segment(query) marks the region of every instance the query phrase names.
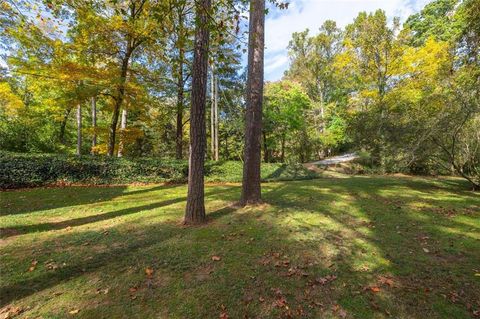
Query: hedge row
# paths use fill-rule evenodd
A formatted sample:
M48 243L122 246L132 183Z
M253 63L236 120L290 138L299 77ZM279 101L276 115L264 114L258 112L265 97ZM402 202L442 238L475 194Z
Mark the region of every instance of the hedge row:
M47 154L23 154L0 152L0 189L6 189L41 186L56 184L120 184L137 183L186 182L188 173L188 161L171 160L148 158L129 159L123 158L112 158L101 156L82 156ZM287 180L316 178L316 174L307 170L300 165L274 164L262 164L262 179L266 181L277 180ZM237 182L242 180L242 162L206 162L206 182Z

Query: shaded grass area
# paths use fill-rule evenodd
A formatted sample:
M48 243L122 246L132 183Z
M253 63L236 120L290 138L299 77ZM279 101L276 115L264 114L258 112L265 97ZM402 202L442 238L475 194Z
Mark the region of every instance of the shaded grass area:
M468 185L455 179L438 180L415 178L338 176L337 177L293 182L276 182L263 185L265 205L238 209L230 205L239 198L240 186L236 184L206 187L206 197L209 222L206 226L185 228L180 225L185 204L186 186L100 187L74 187L59 189L37 189L0 193L2 240L0 247L1 268L1 307L19 312L18 317L66 318L218 318L221 314L236 318L471 318L480 308L480 196L468 191Z

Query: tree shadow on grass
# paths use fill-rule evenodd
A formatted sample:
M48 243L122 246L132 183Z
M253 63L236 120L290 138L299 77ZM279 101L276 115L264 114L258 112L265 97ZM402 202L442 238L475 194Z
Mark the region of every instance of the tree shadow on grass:
M37 232L41 232L64 229L68 227L75 227L107 220L122 216L134 214L140 212L147 211L179 203L186 201L186 197L182 196L167 200L140 206L136 206L106 213L99 214L76 218L58 222L51 222L28 225L20 225L12 227L0 228L0 238L4 239L13 236ZM232 192L232 189L228 189L218 192L206 192L205 196L219 197L227 195L224 193ZM218 218L229 209L223 209L210 214L209 215L210 218L215 218L218 214ZM143 192L143 190L126 193L125 195L129 195L133 193L138 194ZM151 191L160 189L164 189L164 187L155 187L154 189L150 189Z
M55 192L56 188L41 188L0 192L1 205L0 206L0 216L30 213L39 211L71 207L110 201L120 196L133 195L163 190L168 191L184 186L182 185L157 185L155 186L145 186L132 191L126 191L129 186L100 186L88 187L74 186L61 188L61 192Z
M80 250L81 257L71 258L73 263L55 271L32 273L0 289L3 304L34 294L84 275L108 272L110 277L124 275L126 266L137 265L144 278L142 266L146 263L166 268L167 275L175 279L165 292L155 291L142 303L121 305L116 301L117 315L133 306L137 312L133 317L145 318L160 313L174 317L211 317L224 304L233 318L246 314L250 317L278 318L287 309L271 305L277 303L279 288L292 310L303 308L307 315L293 312L287 315L293 318L335 317L332 308L339 304L350 315L359 318L384 318L391 317L384 311L390 311L393 318L468 318L464 303L478 295L478 284L465 285L472 274L464 272L466 259L471 263L478 252L473 251L462 257L457 255L461 241L474 248L476 240L463 238L460 234L448 234L440 227L447 224L461 231L467 231L467 227L448 217L430 212L411 213L407 209L408 204L418 200L418 193L384 193L391 187L405 187L404 183L380 179L375 182L364 178L349 178L272 184L264 185L264 196L271 209L267 212L253 208L234 215L235 206L222 207L208 214L209 218L216 222L200 228L182 228L175 224L159 223L138 227L138 234L110 232L122 246L100 252ZM217 187L207 191L206 203L235 198L238 194L238 187L226 187L223 192ZM88 233L63 235L42 243L43 247L53 247L57 241L67 243L73 249ZM205 268L214 272L196 282L182 282L182 276ZM456 305L447 300L451 289L459 292L463 284L464 291ZM378 284L378 275L391 276L395 282L394 288ZM339 276L335 281L322 285L314 282L331 274ZM426 236L431 253L423 253L419 240ZM426 188L421 194L434 205L443 202L427 198L433 194ZM215 262L210 261L211 252L223 252L221 261ZM87 310L92 318L102 305L92 309L91 301ZM308 276L290 274L288 269L306 271ZM380 285L381 292L376 294L365 287ZM112 291L103 297L95 294L92 298L116 298ZM397 200L398 194L402 194L401 203L390 206L389 202ZM128 303L128 283L121 285ZM404 188L418 191L422 187L414 184ZM364 271L359 269L364 262L371 268ZM313 215L313 223L301 219ZM256 302L259 296L266 299L263 303ZM455 246L448 251L451 239ZM24 247L32 251L37 251L36 247ZM164 304L158 303L163 296L166 300ZM425 283L431 291L425 293ZM464 199L474 201L473 195ZM246 303L243 296L253 300ZM93 253L93 259L85 258ZM115 317L114 309L109 317ZM295 217L295 223L288 222Z
M0 306L3 306L15 300L20 299L61 283L95 271L99 268L127 258L136 254L139 250L146 249L151 246L169 239L177 234L178 228L175 224L157 224L146 228L145 232L156 235L154 236L146 236L141 238L137 238L133 241L126 241L127 244L119 248L113 248L101 253L96 253L92 258L88 259L72 260L72 263L54 270L45 272L33 278L21 280L13 284L0 288ZM70 240L79 239L83 239L90 233L93 238L96 234L96 232L85 232L67 236ZM52 246L52 244L46 243L43 245Z
M123 209L102 214L98 214L84 217L76 218L59 222L52 222L29 225L23 225L6 228L0 228L0 238L5 238L16 235L20 235L29 233L40 232L63 229L69 227L74 227L106 220L122 216L133 214L166 206L185 201L185 196L173 199L154 203L146 205L131 207Z
M147 250L154 245L161 245L162 242L167 241L176 236L180 238L196 229L178 227L178 221L158 222L136 230L142 235L137 237L130 233L124 234L118 234L116 230L108 236L118 236L120 247L113 247L100 253L94 253L93 258L68 258L72 262L55 270L45 272L32 278L17 281L13 284L0 288L0 307L11 302L31 295L64 282L72 280L77 277L92 273L104 266L120 264L130 259L136 260L136 255L142 255L141 251ZM34 225L30 228L19 228L26 233L36 231L45 231L61 229L70 226L74 227L127 215L151 210L186 201L184 196L173 199L151 204L133 207L103 214L70 220L58 223L49 223ZM27 248L33 251L43 251L46 246L50 255L60 241L72 249L65 248L64 251L71 253L70 250L81 249L79 242L99 242L98 231L85 231L79 233L63 234L51 240L39 242L35 245ZM207 190L206 195L210 200L222 198L228 198L232 195L237 193L237 187L224 187L220 190ZM211 220L217 220L235 211L235 206L225 206L210 213L206 216ZM91 247L86 245L85 249ZM101 237L100 241L105 240Z
M270 204L278 207L278 215L284 214L283 209L288 208L305 213L318 214L331 220L338 230L330 231L331 235L323 240L337 248L339 252L333 263L339 269L338 277L344 277L342 281L350 286L350 290L364 292L359 294L350 294L344 290L338 293L339 302L348 312L364 318L375 318L393 309L392 315L411 318L442 317L467 318L470 307L480 300L480 286L472 281L470 271L475 268L475 262L479 257L480 245L476 239L466 235L478 229L469 224L465 224L432 209L423 211L411 210L410 205L419 202L426 202L433 206L440 205L459 205L457 213L462 215L462 219L476 217L467 211L462 211L462 207L468 207L467 202L480 204L478 198L471 193L463 193L464 204L457 199L431 198L435 191L424 182L417 183L406 181L385 183L381 180L362 181L353 179L337 180L327 186L328 193L323 193L325 181L317 183L290 183L289 187L277 190L268 196ZM383 276L392 276L395 287L386 287L377 281ZM341 196L349 198L350 206L334 207L331 202L339 201ZM385 193L389 187L405 187L405 192ZM449 185L442 185L442 190L458 195L458 190ZM376 294L364 287L378 287L386 294ZM363 261L368 269L362 271L359 264ZM369 248L374 255L365 255ZM458 232L453 233L445 229L447 227ZM415 191L412 195L408 195L408 189ZM312 244L316 245L317 241L313 239ZM313 225L304 225L311 229Z

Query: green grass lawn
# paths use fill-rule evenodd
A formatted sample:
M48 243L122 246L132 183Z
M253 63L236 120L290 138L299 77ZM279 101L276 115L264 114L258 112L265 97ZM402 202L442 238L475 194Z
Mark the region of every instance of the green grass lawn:
M239 184L206 186L206 200L209 222L205 227L181 227L186 197L186 186L98 187L81 187L34 189L0 193L1 225L1 317L9 311L12 317L28 318L338 318L469 318L480 312L480 195L469 191L467 184L455 179L436 180L406 177L353 177L337 175L313 180L263 184L264 206L238 209L230 205L240 198Z

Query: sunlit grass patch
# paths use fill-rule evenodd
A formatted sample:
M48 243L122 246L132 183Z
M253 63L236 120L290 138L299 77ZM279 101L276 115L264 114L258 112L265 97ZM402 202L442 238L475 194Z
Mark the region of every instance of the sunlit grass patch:
M208 224L196 227L183 227L181 221L185 206L186 186L140 186L51 188L1 193L1 307L21 307L21 317L63 318L73 316L80 318L214 318L226 311L231 318L319 318L335 318L344 313L350 318L469 318L480 306L480 284L478 275L480 214L480 198L463 184L420 179L351 176L343 178L332 177L307 181L267 183L263 185L264 205L241 208L232 205L239 199L240 189L238 184L206 186Z

